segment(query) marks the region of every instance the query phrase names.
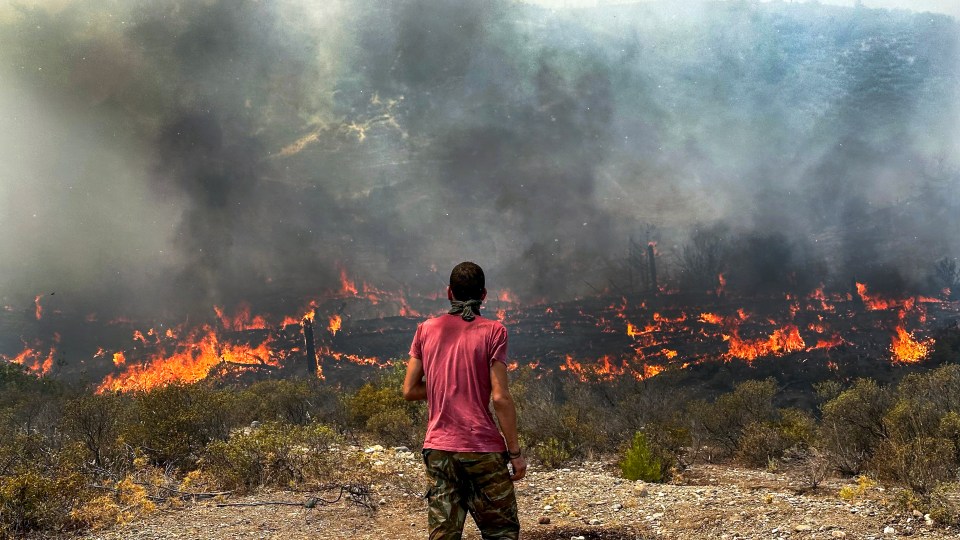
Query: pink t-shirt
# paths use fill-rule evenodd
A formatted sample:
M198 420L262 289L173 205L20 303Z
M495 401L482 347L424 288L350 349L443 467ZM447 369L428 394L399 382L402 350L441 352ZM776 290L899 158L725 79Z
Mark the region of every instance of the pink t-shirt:
M507 331L499 322L478 316L472 321L465 321L458 315L445 314L428 320L418 326L409 354L421 360L424 368L429 416L424 448L458 452L501 452L506 450L505 442L496 425L489 407L492 387L490 369L494 361L507 362Z

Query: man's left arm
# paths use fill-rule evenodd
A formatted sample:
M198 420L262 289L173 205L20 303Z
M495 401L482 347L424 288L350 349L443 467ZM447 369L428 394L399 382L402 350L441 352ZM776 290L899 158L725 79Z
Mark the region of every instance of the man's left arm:
M424 372L421 359L417 358L411 356L407 364L406 374L403 386L403 396L406 401L417 401L426 400L426 386L424 380Z

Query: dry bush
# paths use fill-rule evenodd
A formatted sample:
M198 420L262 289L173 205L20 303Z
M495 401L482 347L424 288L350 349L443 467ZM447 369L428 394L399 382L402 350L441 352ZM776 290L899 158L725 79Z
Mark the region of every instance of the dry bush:
M881 441L888 435L883 419L892 402L891 393L888 389L880 387L875 381L868 379L858 379L852 387L842 392L822 406L822 417L818 433L818 445L830 459L833 466L842 473L853 474L861 472Z
M227 440L213 442L206 448L201 464L203 470L218 481L222 488L231 490L250 491L261 486L287 487L308 481L322 481L332 473L336 460L329 448L339 442L339 437L327 426L316 424L301 426L273 422L269 422L255 428L250 428L237 432Z
M825 480L829 477L831 468L829 459L819 450L813 447L809 447L791 453L791 458L795 465L794 469L798 475L804 482L807 487L811 489L816 489Z
M567 377L546 381L520 375L511 387L518 410L520 434L523 446L528 448L531 456L548 468L559 467L574 459L583 459L609 452L620 439L625 424L622 420L623 414L611 414L610 382L600 381L584 383L572 377Z
M902 442L894 439L884 440L880 445L870 464L872 469L880 479L894 482L908 487L920 495L929 495L938 484L956 479L957 464L953 459L953 444L945 439L933 437L919 437L911 440Z
M693 437L718 450L717 457L726 457L734 454L741 446L741 439L748 428L774 421L777 415L777 411L773 404L773 399L776 393L776 383L772 378L761 381L746 381L740 384L731 392L720 396L712 403L699 400L689 403L687 410L692 427Z
M344 399L343 404L348 421L346 427L353 431L367 432L380 442L413 447L422 443L426 428L427 415L425 403L406 401L402 394L402 385L405 374L405 366L398 362L390 369L381 374L376 381L365 384L354 393Z
M81 525L72 518L71 511L93 495L87 488L87 479L82 475L83 454L76 445L56 452L37 435L21 434L12 435L4 446L5 467L0 479L0 537L20 537L26 533L34 531L61 531L74 529Z
M225 439L233 428L246 420L248 412L233 392L216 390L202 384L187 385L174 384L133 395L130 414L121 431L125 441L133 447L143 449L152 461L161 466L176 466L184 470L193 469L203 450L211 441Z

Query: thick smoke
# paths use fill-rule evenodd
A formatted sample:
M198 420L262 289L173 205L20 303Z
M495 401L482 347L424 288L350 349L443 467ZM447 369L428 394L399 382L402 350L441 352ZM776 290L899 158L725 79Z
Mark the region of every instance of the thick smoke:
M470 258L487 267L490 282L527 298L565 298L622 284L628 241L659 241L661 276L704 287L711 280L688 273L727 271L735 287L761 291L873 280L892 289L922 285L937 259L956 256L958 141L958 26L950 17L813 5L696 3L678 13L668 4L653 3L555 12L512 2L343 0L322 2L76 0L56 10L20 8L0 18L0 111L10 122L0 135L0 193L4 198L0 295L4 304L28 305L36 294L57 291L65 310L172 316L245 301L265 310L290 309L305 297L335 287L341 269L382 287L434 292L454 263ZM698 231L722 231L723 261L692 267Z

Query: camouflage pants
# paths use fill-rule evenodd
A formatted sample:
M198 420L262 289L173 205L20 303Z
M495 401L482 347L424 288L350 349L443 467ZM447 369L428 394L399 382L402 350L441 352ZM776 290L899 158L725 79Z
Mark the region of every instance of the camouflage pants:
M438 450L424 449L423 454L427 474L435 483L427 492L429 540L460 540L467 512L472 515L484 540L516 540L519 535L519 522L514 488L507 467L508 459L504 453L450 452Z

